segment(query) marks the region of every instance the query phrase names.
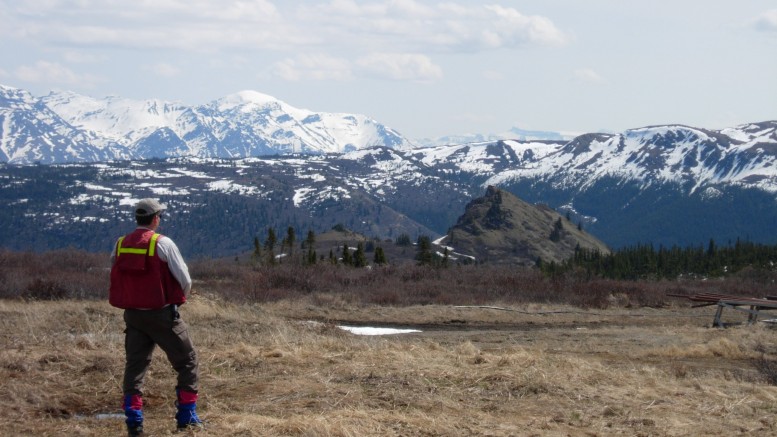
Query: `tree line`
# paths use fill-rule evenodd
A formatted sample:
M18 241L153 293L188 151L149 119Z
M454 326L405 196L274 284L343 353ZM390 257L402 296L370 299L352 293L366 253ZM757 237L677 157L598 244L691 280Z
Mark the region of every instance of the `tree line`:
M356 248L351 248L347 242L343 243L342 248L338 248L337 253L330 248L328 256L318 254L316 248L316 235L313 230L309 230L305 239L301 241L299 254L295 252L297 238L294 226L289 226L285 235L279 242L275 229L271 227L267 229L267 234L263 242L258 237L254 237L252 257L254 262L263 264L272 265L282 263L287 259L291 262L298 262L304 265L311 265L321 262L328 262L332 264L341 264L356 267L365 267L369 265L367 258L367 252L373 252L372 263L378 265L382 265L388 262L383 248L379 246L376 247L372 241L364 242L358 242ZM333 229L341 232L346 230L341 224L336 224Z
M308 230L306 237L297 245L298 240L296 231L293 226L288 226L284 236L280 237L274 228L268 227L263 241L258 236L254 237L251 258L254 263L265 265L275 265L289 262L305 265L312 265L321 262L356 267L366 267L370 265L383 265L389 262L385 251L379 243L378 239L356 242L356 247L352 247L347 241L338 247L329 249L328 255L317 253L316 236L314 230ZM446 267L449 262L449 255L447 247L441 255L433 249L431 237L424 235L419 235L414 245L408 234L402 233L393 241L394 245L401 247L415 246L415 253L413 259L420 265L427 265L437 267ZM331 229L340 232L348 232L342 224L337 224ZM386 241L388 243L392 243L391 239Z
M761 270L773 270L777 264L777 245L767 245L739 240L720 247L713 239L706 245L683 247L676 246L668 247L660 246L656 249L652 244L639 244L627 247L608 253L577 247L573 257L562 264L537 262L538 267L549 277L575 270L584 272L591 276L613 279L637 280L642 279L675 279L688 276L697 277L721 277L736 273L746 268Z

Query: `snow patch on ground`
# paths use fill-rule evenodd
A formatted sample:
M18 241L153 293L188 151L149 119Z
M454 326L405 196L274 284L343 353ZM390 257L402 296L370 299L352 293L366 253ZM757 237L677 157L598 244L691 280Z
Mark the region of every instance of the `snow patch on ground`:
M255 187L251 187L235 183L231 181L225 180L219 180L207 184L208 189L212 191L217 191L226 193L231 194L238 194L246 196L255 195L259 195L260 191Z
M421 332L420 330L412 329L381 328L379 327L365 327L343 326L338 326L338 328L345 330L353 334L358 335L365 335L369 336L382 335L389 335L410 333Z

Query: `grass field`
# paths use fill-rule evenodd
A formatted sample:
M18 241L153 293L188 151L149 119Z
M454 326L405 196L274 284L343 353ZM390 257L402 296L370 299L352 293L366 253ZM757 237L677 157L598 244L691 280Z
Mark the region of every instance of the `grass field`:
M229 301L203 290L181 309L198 349L202 379L200 413L208 423L201 436L690 436L777 435L777 367L772 360L777 354L777 335L767 324L710 329L715 307L692 309L684 300L659 308L614 306L602 309L584 309L574 305L490 302L511 309L463 308L443 304L394 306L354 303L332 293L255 303ZM95 436L123 435L125 431L120 408L120 383L123 370L123 324L120 311L99 300L30 301L9 299L0 300L0 435ZM158 350L146 382L146 429L150 436L174 435L174 373ZM381 337L356 336L337 328L337 324L414 327L423 332Z

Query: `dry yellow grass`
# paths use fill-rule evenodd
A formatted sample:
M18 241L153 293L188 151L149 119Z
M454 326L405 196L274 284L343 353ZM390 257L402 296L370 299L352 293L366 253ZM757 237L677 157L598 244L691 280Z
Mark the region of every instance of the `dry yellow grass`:
M674 309L596 310L528 306L515 312L443 307L352 307L333 298L325 304L303 300L260 305L236 305L199 295L181 310L192 330L201 361L201 416L209 422L202 436L625 436L776 435L777 391L751 363L777 351L774 332L764 325L711 330L712 309ZM0 427L3 435L123 435L122 418L98 418L98 414L120 413L120 383L123 366L122 312L100 302L76 301L46 302L0 301ZM157 353L146 382L146 429L153 436L173 435L174 374L161 353ZM385 337L353 336L328 323L308 323L312 320L425 325L423 333Z

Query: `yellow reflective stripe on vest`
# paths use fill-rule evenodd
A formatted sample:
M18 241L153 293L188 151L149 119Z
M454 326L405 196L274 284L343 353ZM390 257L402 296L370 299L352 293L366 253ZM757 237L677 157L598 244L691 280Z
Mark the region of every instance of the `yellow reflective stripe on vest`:
M157 233L154 233L151 238L149 247L148 251L148 255L150 256L154 256L156 243L157 243L157 239L161 235Z
M116 252L116 256L119 256L122 248L121 245L125 237L123 236L119 238L117 242Z
M122 243L125 237L120 237L117 244L117 256L124 254L134 254L143 255L154 256L155 252L155 247L160 234L154 233L151 238L148 249L134 248L123 248Z

